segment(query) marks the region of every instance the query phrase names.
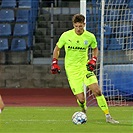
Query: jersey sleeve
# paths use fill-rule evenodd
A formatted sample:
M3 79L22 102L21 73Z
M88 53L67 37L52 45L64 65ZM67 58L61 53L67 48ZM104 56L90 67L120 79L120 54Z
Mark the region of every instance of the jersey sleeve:
M61 48L65 45L65 33L63 33L60 37L57 43L57 45L60 49Z
M96 38L92 33L92 37L91 48L93 49L97 47L97 42Z

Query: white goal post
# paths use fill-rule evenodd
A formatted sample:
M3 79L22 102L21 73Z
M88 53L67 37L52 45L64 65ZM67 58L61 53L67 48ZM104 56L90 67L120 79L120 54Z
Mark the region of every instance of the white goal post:
M86 15L86 0L80 0L80 14L84 15L85 17ZM85 22L86 24L86 20L85 18ZM85 28L86 30L86 26L85 24Z
M102 90L103 86L103 49L104 41L103 43L104 37L104 8L105 2L106 1L102 0L102 6L101 21L101 51L100 55L101 53L100 60L100 87ZM85 0L80 0L80 14L84 14L82 15L86 16L86 12L87 8L86 10L87 1ZM83 86L84 88L85 98L86 96L86 90L87 92L86 87L85 85ZM86 24L86 20L85 18L85 22ZM86 30L86 26L85 24L85 28Z

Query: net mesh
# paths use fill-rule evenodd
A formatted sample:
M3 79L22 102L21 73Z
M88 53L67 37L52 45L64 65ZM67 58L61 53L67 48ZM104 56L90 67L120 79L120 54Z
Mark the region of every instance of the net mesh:
M102 89L106 99L109 106L123 106L128 105L127 103L131 101L133 101L133 89L132 91L133 83L133 78L132 80L133 72L132 73L133 68L133 26L132 28L133 22L133 1L127 0L105 0L104 17L104 37L103 56L104 54L103 63L103 87ZM96 35L99 50L100 50L101 42L100 38L101 36L101 0L94 1L88 1L87 6L87 15L86 19L87 29ZM90 90L88 90L87 93L87 106L96 105L96 100ZM99 73L100 69L99 68L100 60L98 60L97 65L96 71L95 72L99 81ZM91 55L88 56L91 57Z

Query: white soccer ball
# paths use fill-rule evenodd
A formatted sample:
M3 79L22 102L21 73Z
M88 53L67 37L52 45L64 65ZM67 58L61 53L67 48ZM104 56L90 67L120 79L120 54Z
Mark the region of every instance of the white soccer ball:
M87 119L87 117L85 113L81 112L75 112L72 117L72 122L77 125L86 123Z

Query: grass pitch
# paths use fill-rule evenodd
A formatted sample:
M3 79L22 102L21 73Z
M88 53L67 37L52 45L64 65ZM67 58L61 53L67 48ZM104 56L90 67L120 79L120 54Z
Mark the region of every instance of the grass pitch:
M87 113L88 120L86 124L81 125L77 125L73 124L71 118L74 112L78 111L81 109L77 107L6 107L4 111L0 114L0 133L61 133L112 133L132 133L133 131L133 107L110 107L110 112L113 117L117 120L119 120L120 124L110 124L105 122L105 117L102 111L97 107L89 107Z

